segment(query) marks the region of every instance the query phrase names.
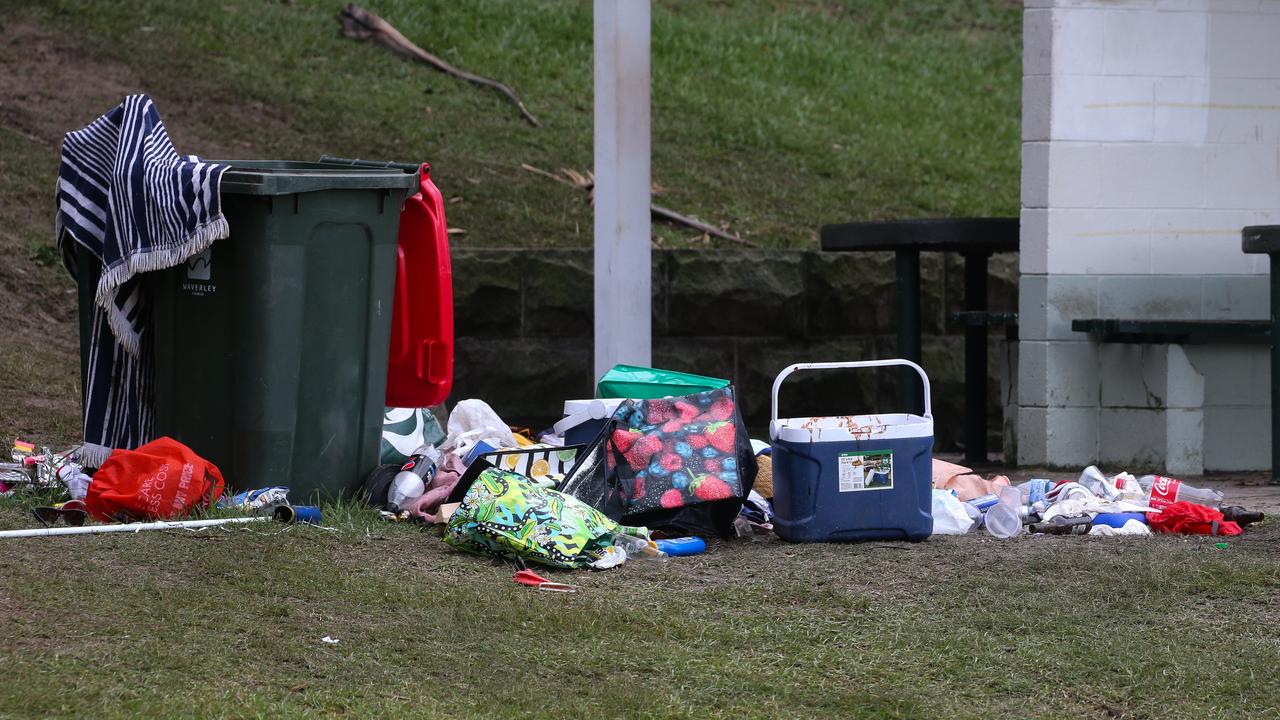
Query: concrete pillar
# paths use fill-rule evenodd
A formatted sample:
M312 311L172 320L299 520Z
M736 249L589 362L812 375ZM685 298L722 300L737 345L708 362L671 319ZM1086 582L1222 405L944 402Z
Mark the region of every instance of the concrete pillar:
M1101 461L1110 470L1156 466L1178 473L1267 467L1268 435L1265 394L1235 389L1267 357L1265 346L1221 345L1184 352L1181 347L1107 345L1070 330L1076 318L1175 319L1265 319L1269 316L1265 257L1242 254L1239 237L1244 225L1280 223L1280 43L1280 3L1249 0L1027 0L1024 17L1021 281L1019 307L1017 458L1021 464L1075 467Z

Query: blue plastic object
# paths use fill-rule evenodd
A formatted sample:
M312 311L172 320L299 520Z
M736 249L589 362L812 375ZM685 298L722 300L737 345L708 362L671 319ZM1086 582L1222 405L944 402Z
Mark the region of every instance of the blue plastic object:
M999 497L994 494L988 494L967 501L968 504L984 512L995 506L999 501Z
M1149 524L1145 514L1140 512L1125 512L1123 513L1100 513L1093 518L1093 526L1105 525L1116 528L1121 528L1129 520L1136 520L1144 524Z
M932 470L933 423L928 378L923 369L906 359L854 362L797 364L782 370L773 383L770 434L773 450L774 530L784 540L803 542L829 542L892 539L920 541L932 534ZM900 365L910 367L920 375L924 388L924 416L903 413L829 417L778 419L778 390L784 379L796 370L884 367Z
M705 541L698 537L686 537L682 538L658 540L656 544L659 550L670 556L689 556L703 553L706 549Z
M288 524L299 523L321 524L322 518L320 509L315 506L291 505L283 505L277 507L274 512L275 519Z
M465 465L469 465L482 455L496 451L496 449L487 442L481 440L476 442L474 446L469 450L464 460Z
M607 418L598 420L588 420L566 431L564 435L565 445L584 445L592 442L604 427L608 420Z

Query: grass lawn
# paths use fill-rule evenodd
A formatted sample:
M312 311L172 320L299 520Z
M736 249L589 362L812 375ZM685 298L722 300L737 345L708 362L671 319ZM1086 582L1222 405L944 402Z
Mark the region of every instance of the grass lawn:
M704 557L635 562L604 573L547 571L554 578L583 586L575 596L540 592L513 584L509 565L449 550L434 532L384 524L366 513L329 508L327 520L338 530L275 527L9 541L0 560L0 665L0 717L258 717L349 716L851 718L1276 718L1280 691L1280 528L1263 526L1217 550L1210 538L1030 538L999 542L982 536L840 546L741 541L717 545ZM0 512L0 527L29 526L28 517L10 501Z

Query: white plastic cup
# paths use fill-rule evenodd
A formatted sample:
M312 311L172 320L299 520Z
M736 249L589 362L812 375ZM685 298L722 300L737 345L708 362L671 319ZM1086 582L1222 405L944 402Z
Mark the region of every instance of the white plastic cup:
M1020 490L1016 487L1007 487L1002 490L999 503L992 507L986 512L984 526L990 534L998 538L1005 539L1013 537L1021 533L1023 529L1023 521L1018 509L1022 504Z

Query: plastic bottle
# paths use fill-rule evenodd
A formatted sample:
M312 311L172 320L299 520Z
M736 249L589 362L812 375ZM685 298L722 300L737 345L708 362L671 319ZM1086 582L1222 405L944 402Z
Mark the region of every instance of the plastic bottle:
M83 500L86 496L91 479L77 463L67 463L58 469L57 474L66 486L71 500Z
M416 450L393 479L388 492L388 509L392 512L399 512L411 501L424 494L427 485L435 475L440 458L439 450L432 446L426 445Z
M1145 475L1136 480L1147 496L1148 506L1155 508L1161 508L1176 502L1185 501L1219 509L1224 499L1224 494L1217 490L1196 488L1188 485L1177 479L1154 475Z

